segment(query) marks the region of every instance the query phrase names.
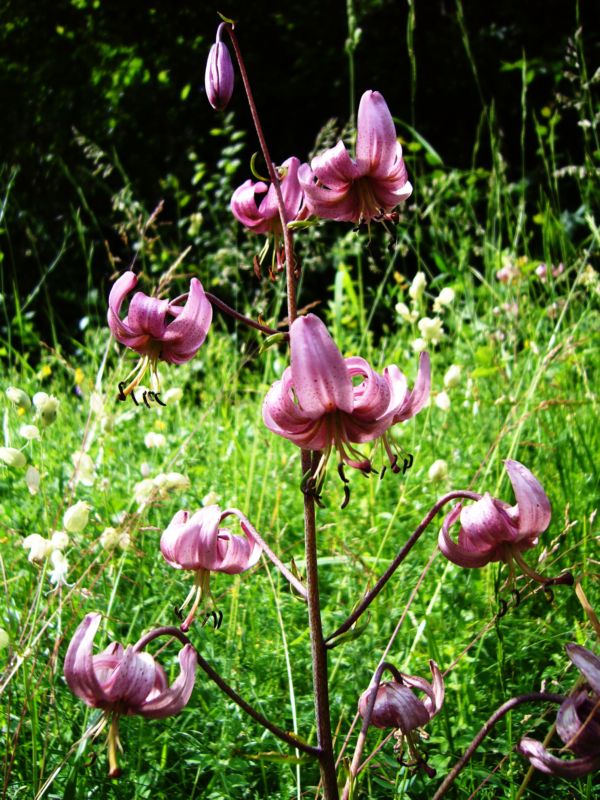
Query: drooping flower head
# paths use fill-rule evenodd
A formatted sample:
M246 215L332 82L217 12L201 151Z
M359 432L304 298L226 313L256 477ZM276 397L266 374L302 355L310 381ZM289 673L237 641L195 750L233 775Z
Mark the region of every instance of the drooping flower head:
M199 280L192 278L185 305L180 305L181 297L172 301L151 297L140 291L135 293L130 302L127 316L121 320L121 307L126 297L136 286L138 279L135 273L129 271L120 276L111 289L109 297L108 322L110 329L117 341L142 355L140 363L130 374L126 380L133 379L123 391L126 395L139 385L148 367L152 370L154 388L158 388L157 365L159 360L175 364L185 363L195 355L205 339L212 320L212 307Z
M401 202L407 199L412 191L402 156L402 148L396 137L394 122L384 99L378 91L367 91L362 96L359 107L357 125L356 158L352 159L342 141L300 168L299 178L310 212L321 218L358 223L385 217Z
M514 460L504 462L517 502L513 507L487 493L473 504L464 508L459 503L444 519L438 542L439 548L448 559L460 566L474 568L481 567L491 562L500 561L510 562L513 558L533 577L540 578L527 567L520 553L537 545L539 536L550 526L551 508L549 500L538 480L525 466ZM451 538L450 529L459 520L460 526L457 543Z
M270 430L306 450L324 451L318 472L322 470L332 449L337 452L339 462L367 473L371 471L371 462L352 445L382 439L394 470L397 458L392 452L386 433L390 427L417 414L428 400L430 384L430 362L426 352L421 355L414 390L408 391L406 378L396 365L387 366L381 375L374 371L365 359L358 357L344 358L322 322L313 314L295 319L290 328L291 365L271 387L263 404L263 421Z
M578 688L561 704L556 721L556 730L564 745L561 751L569 750L577 757L570 760L562 759L548 751L541 742L527 737L521 740L517 748L520 753L529 759L532 765L543 772L567 778L577 778L600 769L600 658L584 647L574 644L566 645L567 655L585 679L586 683Z
M261 181L255 182L249 179L234 191L231 201L231 211L238 221L252 232L258 234L265 234L272 238L274 243L273 252L276 263L275 269L282 270L284 261L284 254L280 245L282 228L275 188L272 184ZM285 218L288 223L299 219L305 216L304 197L298 178L299 158L289 157L278 169L282 197L285 210ZM268 240L259 257L260 263L264 258L269 246Z
M376 687L370 687L360 696L358 710L361 717L366 718L373 693L376 693L369 724L379 728L395 728L408 743L409 750L416 763L423 763L423 758L419 755L413 731L429 722L439 711L443 705L445 689L442 675L435 661L429 661L433 679L432 683L420 677L395 672L395 680L381 683ZM421 699L415 694L416 689L424 694Z
M69 646L64 660L64 673L67 684L73 693L91 707L103 709L106 713L95 733L99 732L111 716L112 720L109 733L109 749L110 777L117 777L120 773L116 759L118 741L118 720L120 716L137 714L149 718L161 718L179 713L187 703L193 689L197 664L196 652L191 644L186 644L179 653L180 673L170 687L164 669L149 653L141 652L142 640L134 645L123 648L118 642L113 642L102 652L94 656L92 652L93 641L101 621L101 614L89 613L77 629Z
M234 69L229 51L225 43L221 41L222 30L225 23L221 23L217 30L216 41L211 47L207 61L205 72L205 89L210 105L217 110L224 110L228 104L233 92L234 84Z
M194 599L191 610L181 627L183 631L188 630L202 598L210 599L210 589L209 584L210 572L223 572L229 574L236 574L246 571L256 564L260 557L262 549L245 522L245 517L235 509L222 510L218 505L208 505L192 515L184 510L177 512L161 536L160 547L165 560L176 569L190 570L195 573L193 586L181 609ZM228 529L218 527L225 517L234 515L239 517L244 535L234 535Z

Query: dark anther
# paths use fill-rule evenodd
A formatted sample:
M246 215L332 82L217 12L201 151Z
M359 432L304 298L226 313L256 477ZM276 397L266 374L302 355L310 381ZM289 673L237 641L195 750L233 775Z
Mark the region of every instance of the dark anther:
M505 616L508 610L508 605L506 601L502 598L500 598L499 601L499 609L497 613L497 619L499 619Z
M515 608L519 606L521 601L521 597L520 593L517 589L513 589L512 591L511 589L511 594L514 599L514 606Z
M176 605L173 610L175 615L179 620L183 620L183 614L182 609L178 606Z
M386 472L388 466L384 465L383 466L379 476L379 480L382 480Z
M404 473L412 467L414 462L414 458L412 454L409 453L407 457L405 459L404 457L403 466L403 473Z
M126 401L126 396L124 393L123 387L125 386L125 381L118 383L118 385L119 393L117 397L117 400L121 402Z
M544 594L548 603L551 604L554 602L554 594L552 590L552 589L547 586L544 589Z
M344 499L340 507L340 509L345 509L348 504L350 500L350 488L347 482L344 485Z
M550 579L546 582L546 586L557 585L573 585L574 581L572 573L567 571L555 578Z
M150 405L148 401L148 392L144 391L143 396L143 401L147 408L150 408Z
M215 630L219 629L221 627L223 620L223 612L219 610L217 613L218 617L218 621L217 622L215 618Z
M164 407L168 405L161 400L160 400L159 396L160 392L149 392L149 395L151 399L152 399L160 405Z
M131 393L131 396L136 406L138 406L140 405L135 395L135 393L133 390Z
M349 482L345 475L343 462L339 462L337 468L338 474L341 480L346 484Z
M255 276L259 281L262 280L262 274L260 261L257 254L253 259L253 267Z

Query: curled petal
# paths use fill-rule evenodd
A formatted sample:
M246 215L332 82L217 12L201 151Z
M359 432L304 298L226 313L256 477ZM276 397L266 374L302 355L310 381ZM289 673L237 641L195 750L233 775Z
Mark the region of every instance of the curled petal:
M164 335L167 323L166 317L169 303L168 300L161 300L157 298L148 296L142 292L136 292L133 297L130 303L127 317L125 321L133 331L139 331L144 333L153 339L161 339Z
M574 643L566 644L567 654L569 658L577 668L584 676L591 687L600 696L600 658L593 653L588 649Z
M353 388L344 360L323 322L313 314L295 319L290 328L291 370L293 385L300 407L308 417L316 418L337 409L350 413L353 409Z
M127 320L123 321L120 317L121 306L125 298L137 284L138 279L136 274L129 270L121 275L113 285L109 294L108 309L107 315L109 327L116 339L123 344L134 348L140 344L143 344L147 339L145 332L133 330L128 323Z
M271 219L265 219L264 215L260 212L256 202L256 195L264 194L268 189L267 185L263 182L254 182L247 180L235 190L232 196L230 206L232 212L238 221L248 228L256 233L267 233L271 228Z
M218 527L221 517L221 508L217 505L209 505L184 521L176 522L177 514L161 536L160 546L162 554L169 564L175 568L195 570L202 569L214 569L219 560L217 546Z
M156 665L152 656L146 653L135 653L131 647L127 647L119 664L103 684L103 688L110 703L115 704L120 703L127 707L130 713L136 713L139 706L144 700L152 689L155 679Z
M379 728L399 728L404 734L427 723L430 718L429 714L422 701L417 698L409 687L395 682L382 683L376 688L369 688L359 699L359 713L364 716L368 705L369 699L373 691L377 692L372 714L370 724Z
M362 174L360 169L350 157L344 144L341 140L334 146L312 160L311 165L312 171L320 183L334 193L345 191L351 182L359 178ZM310 183L308 173L304 170L301 177L301 182Z
M193 357L204 342L212 321L212 306L206 297L202 284L196 278L192 278L190 285L190 291L183 310L170 322L161 338L162 343L161 358L171 363L179 364L187 362Z
M486 493L480 500L462 510L460 518L461 528L459 535L459 543L467 549L472 551L487 552L499 543L510 542L517 537L517 532L511 523L509 518L499 502Z
M387 105L382 95L375 91L368 91L363 94L359 105L357 121L356 159L357 165L362 174L369 174L375 176L386 176L394 164L396 157L397 143L395 126Z
M534 767L546 773L566 778L577 778L588 774L600 768L600 754L587 756L570 760L564 760L550 754L541 742L528 738L523 738L517 746L517 750L529 760Z
M92 648L93 640L101 621L101 615L96 613L89 613L84 619L77 629L70 643L65 657L63 669L67 684L73 693L88 705L94 707L101 707L108 699L96 675L92 655Z
M218 571L228 574L238 574L251 568L260 558L261 548L245 536L234 535L227 531L222 530L219 534L218 541L219 564Z
M592 754L600 754L600 715L595 707L600 698L590 698L586 690L584 690L567 698L562 704L558 712L556 724L558 734L567 747L576 754L582 756Z
M181 669L178 676L171 686L166 688L156 696L149 699L141 706L138 713L149 718L161 718L177 714L187 705L194 686L197 664L196 652L191 644L186 644L179 653L178 657Z
M483 552L470 550L453 541L450 534L450 529L455 522L460 518L462 507L459 503L444 519L438 540L438 546L444 556L457 565L469 568L476 568L484 566L490 561L489 548Z
M542 486L532 473L522 464L513 460L505 460L505 467L511 482L517 502L519 537L537 536L546 530L551 520L551 508L549 500Z
M430 392L431 376L431 364L429 354L425 352L421 352L419 359L419 364L418 371L413 390L406 395L404 397L394 416L394 423L406 420L413 417L424 407L428 400ZM396 366L392 365L386 369L390 372L390 377L397 381L397 372L400 372Z
M290 368L286 368L281 380L275 382L270 389L265 398L262 410L263 420L267 428L273 432L288 439L298 446L306 449L319 450L325 448L327 444L327 426L323 419L319 418L315 419L309 417L292 398L292 374Z

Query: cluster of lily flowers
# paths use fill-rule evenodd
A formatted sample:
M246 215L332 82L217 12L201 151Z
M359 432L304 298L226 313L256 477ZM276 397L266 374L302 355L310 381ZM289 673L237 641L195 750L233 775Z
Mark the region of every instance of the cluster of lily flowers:
M252 569L265 554L302 597L307 595L301 581L282 564L241 511L211 503L197 511L179 510L161 535L160 551L171 568L192 574L192 586L178 613L190 607L179 628L155 629L127 648L115 641L93 656L93 642L102 620L98 613L88 614L75 632L64 662L65 679L72 692L89 706L103 711L91 734L96 735L110 722L108 737L110 776L118 776L119 718L134 714L154 719L180 713L191 697L200 656L185 635L199 614L214 608L210 588L210 573L239 574ZM417 415L429 401L431 380L430 358L422 346L413 389L395 363L378 372L359 356L344 357L319 317L309 314L297 318L289 328L290 364L266 394L261 411L266 428L314 455L311 479L302 488L318 497L330 457L336 458L339 474L346 488L345 466L367 474L373 471L373 457L358 447L379 442L393 471L399 471L399 454L391 440L390 428ZM392 211L412 194L390 111L379 92L367 91L359 105L355 158L351 157L342 141L305 165L293 156L278 169L287 225L312 216L357 224L392 218ZM525 466L511 459L504 464L516 498L514 506L489 494L475 495L473 505L457 504L444 519L437 545L447 559L464 568L481 568L493 562L515 563L531 578L547 585L548 581L529 567L521 554L536 546L551 520L550 502L539 481ZM206 339L212 320L212 300L194 277L187 294L170 300L136 291L129 301L126 317L121 315L124 302L137 286L138 276L129 270L114 283L109 298L108 323L115 339L142 358L126 379L125 395L139 386L147 368L151 369L154 391L158 390L158 361L180 364L192 359ZM582 775L600 767L600 659L584 648L569 644L567 654L583 676L583 683L561 704L556 728L566 748L577 757L566 761L555 756L536 740L523 739L517 749L541 770L564 776ZM408 743L410 754L420 763L414 732L432 719L444 704L444 680L437 664L430 662L432 682L391 669L394 680L369 686L357 702L366 725L395 729ZM231 203L233 213L250 231L275 237L277 248L282 231L274 185L248 180L235 191ZM221 26L209 57L206 74L207 95L214 108L225 108L233 90L233 66L226 46L221 40ZM163 666L144 648L157 637L175 635L184 644L179 653L180 673L170 686ZM139 488L138 499L142 506L157 492L179 487L188 479L172 472ZM419 327L425 344L434 344L444 334L438 317ZM425 288L425 275L416 277L409 295L417 305ZM455 299L449 291L441 292L433 308L437 315ZM29 542L32 554L45 547L60 552L65 542ZM228 517L238 522L242 533L234 533L222 524ZM449 388L461 378L458 366L446 381ZM414 310L404 306L397 313L411 321ZM118 545L116 529L107 529L113 547ZM451 530L459 526L456 540Z

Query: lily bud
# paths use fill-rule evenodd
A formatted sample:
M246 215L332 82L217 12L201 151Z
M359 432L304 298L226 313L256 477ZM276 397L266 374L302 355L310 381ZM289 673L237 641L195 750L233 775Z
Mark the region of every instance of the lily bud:
M212 107L217 110L224 110L228 104L233 92L234 80L234 70L228 47L220 40L223 23L218 27L216 41L210 49L205 72L205 87L208 99Z
M67 509L63 517L63 524L65 528L69 533L77 533L82 531L87 524L89 516L89 506L85 501L80 501Z

